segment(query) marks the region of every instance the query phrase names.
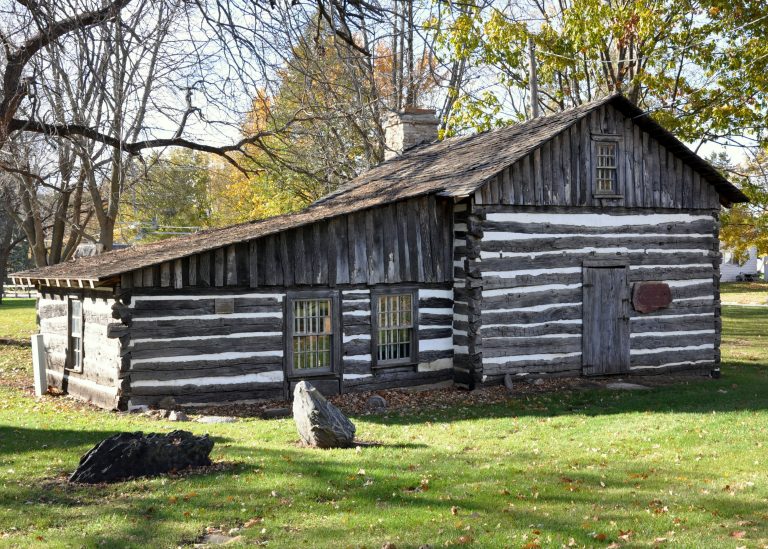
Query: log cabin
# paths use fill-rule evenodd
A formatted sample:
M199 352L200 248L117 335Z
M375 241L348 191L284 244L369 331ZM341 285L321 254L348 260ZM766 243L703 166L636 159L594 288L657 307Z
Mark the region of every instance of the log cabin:
M108 409L150 406L169 396L185 406L289 397L298 380L308 379L326 394L450 382L469 388L500 382L504 377L589 376L690 372L707 374L719 367L721 326L719 292L719 209L748 199L715 169L623 96L614 95L559 113L501 129L438 141L434 111L418 110L390 114L384 121L388 159L300 212L197 233L15 274L15 284L34 284L40 292L37 307L48 384Z

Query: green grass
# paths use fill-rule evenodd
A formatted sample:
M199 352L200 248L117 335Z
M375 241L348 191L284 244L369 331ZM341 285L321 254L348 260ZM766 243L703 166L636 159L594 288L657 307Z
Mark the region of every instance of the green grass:
M32 334L36 332L35 320L36 316L35 311L35 299L15 298L4 298L0 304L0 339L4 338L19 339L27 341Z
M247 419L234 424L182 424L197 434L210 433L217 439L212 458L225 464L222 471L183 477L168 477L92 487L68 486L61 479L75 468L80 455L107 435L124 430L169 431L180 424L91 410L66 398L33 399L8 383L0 383L0 546L173 547L193 542L208 527L234 528L256 518L241 533L243 546L267 542L270 547L379 547L389 541L399 548L467 544L477 547L606 547L613 543L627 547L762 547L768 544L768 351L763 343L768 330L768 308L725 307L722 379L698 380L633 394L590 390L524 397L502 405L467 407L408 415L354 417L361 439L381 442L380 447L323 451L300 448L292 421ZM0 376L4 380L28 375L28 348L0 348Z
M768 283L764 282L729 282L721 284L721 298L723 302L757 305L768 305Z

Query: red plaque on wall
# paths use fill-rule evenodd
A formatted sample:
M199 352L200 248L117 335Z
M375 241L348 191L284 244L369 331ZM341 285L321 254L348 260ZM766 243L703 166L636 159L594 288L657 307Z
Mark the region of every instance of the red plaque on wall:
M635 310L641 313L648 313L668 307L672 301L672 297L670 288L668 284L663 282L639 282L634 284L632 298L632 303Z

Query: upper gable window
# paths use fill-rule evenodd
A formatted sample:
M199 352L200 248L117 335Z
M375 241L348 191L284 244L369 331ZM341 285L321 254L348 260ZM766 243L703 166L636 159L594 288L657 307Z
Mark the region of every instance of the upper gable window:
M601 135L593 136L592 158L593 156L594 176L594 191L596 195L604 195L617 196L619 187L619 140L617 136Z

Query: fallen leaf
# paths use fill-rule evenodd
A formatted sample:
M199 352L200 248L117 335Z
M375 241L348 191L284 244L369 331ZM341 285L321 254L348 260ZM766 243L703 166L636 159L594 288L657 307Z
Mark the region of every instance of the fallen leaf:
M607 538L606 534L602 533L598 533L594 535L594 538L598 541L602 542L606 540Z
M744 531L731 531L729 535L730 537L738 539L742 539L746 536L746 532Z
M450 510L451 514L455 516L456 515L458 515L459 509L457 506L452 506Z
M243 524L243 528L249 528L254 526L264 521L262 517L254 517L250 519L249 519Z

